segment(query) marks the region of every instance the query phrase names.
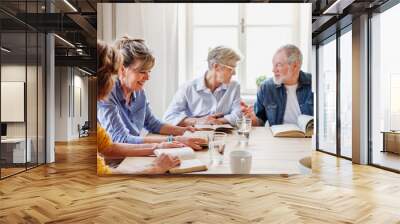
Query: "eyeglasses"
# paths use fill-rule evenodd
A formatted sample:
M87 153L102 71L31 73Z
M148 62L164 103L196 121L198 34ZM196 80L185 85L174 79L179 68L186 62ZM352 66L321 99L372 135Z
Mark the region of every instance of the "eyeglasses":
M219 64L222 65L224 67L225 67L231 70L232 73L235 73L236 71L236 66L234 67L223 64Z

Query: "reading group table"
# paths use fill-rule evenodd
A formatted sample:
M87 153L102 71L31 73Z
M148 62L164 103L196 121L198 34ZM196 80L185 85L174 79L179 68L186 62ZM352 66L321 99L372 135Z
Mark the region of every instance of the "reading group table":
M215 175L232 174L230 167L230 152L234 150L248 150L252 155L252 166L249 174L265 174L286 175L303 174L311 171L310 167L307 168L300 160L304 161L304 158L310 158L312 151L312 143L311 138L289 138L273 137L269 127L252 127L249 140L248 146L241 146L239 143L239 138L235 130L227 136L225 150L223 158L223 163L220 165L210 165L210 158L208 150L198 151L195 152L196 158L200 160L209 167L207 170L203 171L187 173L184 175L189 175L193 174L200 175L207 175L211 174ZM156 158L154 157L125 157L116 169L128 169L150 163Z

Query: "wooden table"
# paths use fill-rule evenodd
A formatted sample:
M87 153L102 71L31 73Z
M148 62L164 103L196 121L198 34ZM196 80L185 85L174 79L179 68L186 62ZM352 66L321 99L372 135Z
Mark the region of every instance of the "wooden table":
M288 175L304 173L307 169L298 162L303 158L311 156L312 149L311 138L277 138L273 137L269 127L253 127L250 134L249 145L246 147L241 147L238 143L238 137L236 133L228 135L226 148L225 150L223 164L216 166L209 166L207 171L188 173L191 174L231 174L229 156L230 152L234 150L246 150L252 153L252 166L250 174L275 174ZM154 157L126 157L116 169L129 169L129 168L151 163L154 159ZM196 152L196 157L201 160L206 164L209 165L209 154L208 150Z
M384 131L380 132L383 133L383 148L382 152L390 152L398 154L400 154L400 131Z

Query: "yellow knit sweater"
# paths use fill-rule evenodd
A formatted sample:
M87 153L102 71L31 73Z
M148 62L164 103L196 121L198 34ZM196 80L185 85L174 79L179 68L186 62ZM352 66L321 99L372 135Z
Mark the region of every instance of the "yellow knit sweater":
M111 139L107 133L104 128L103 129L99 123L97 123L97 174L100 175L107 174L111 174L111 169L105 163L104 159L101 155L102 151L113 144L112 140Z

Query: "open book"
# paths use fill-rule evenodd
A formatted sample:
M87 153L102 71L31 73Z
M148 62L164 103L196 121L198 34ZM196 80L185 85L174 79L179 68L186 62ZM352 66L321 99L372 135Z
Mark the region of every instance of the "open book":
M202 131L211 131L224 132L228 134L230 134L234 128L229 124L216 125L210 124L196 124L195 127L196 128Z
M311 137L313 133L314 124L313 117L314 116L304 115L303 114L298 117L297 124L287 124L275 125L271 126L271 130L273 134L274 137Z
M179 157L181 164L178 166L170 169L169 172L178 174L180 173L184 173L207 170L207 166L200 160L196 158L195 152L191 148L187 147L183 147L181 148L159 149L154 150L154 154L158 157L162 154L166 154Z

